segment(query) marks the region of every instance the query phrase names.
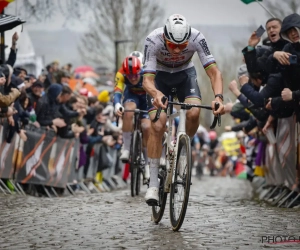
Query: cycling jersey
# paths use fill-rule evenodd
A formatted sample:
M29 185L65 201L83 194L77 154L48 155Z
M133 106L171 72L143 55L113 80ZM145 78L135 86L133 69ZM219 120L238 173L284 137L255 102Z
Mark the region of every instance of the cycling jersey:
M138 95L145 95L146 93L142 86L143 78L144 77L141 77L139 82L135 85L132 85L127 78L123 75L124 73L122 68L120 68L115 77L114 99L114 104L119 103L121 103L121 99L125 88L128 89L129 92Z
M194 65L192 61L193 54L196 52L198 53L200 60L205 70L209 69L211 67L216 64L215 60L209 49L205 38L202 33L192 27L191 32L191 36L189 40L188 46L178 55L171 55L168 51L166 47L165 42L163 35L163 27L160 28L156 29L151 33L148 36L145 41L144 53L143 72L145 74L154 74L158 71L165 71L171 73L177 72L193 67Z

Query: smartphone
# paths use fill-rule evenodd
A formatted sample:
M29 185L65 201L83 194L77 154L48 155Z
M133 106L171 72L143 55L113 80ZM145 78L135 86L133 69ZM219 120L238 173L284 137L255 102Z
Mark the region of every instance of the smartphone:
M291 64L297 64L297 55L291 55L289 58L290 65Z
M264 34L265 30L265 29L261 24L258 29L256 31L256 36L258 37L260 37Z

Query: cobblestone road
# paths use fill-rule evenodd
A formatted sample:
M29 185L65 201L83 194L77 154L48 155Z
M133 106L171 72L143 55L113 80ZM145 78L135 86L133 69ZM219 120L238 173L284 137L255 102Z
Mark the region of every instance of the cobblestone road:
M173 232L170 228L170 224L167 209L161 224L155 225L151 220L151 209L144 202L143 197L131 198L128 190L90 195L79 195L75 197L55 198L42 198L14 196L0 196L0 209L1 213L0 228L0 249L68 249L160 249L252 249L300 249L300 244L295 243L277 244L261 243L262 236L291 235L300 237L300 210L294 209L277 209L252 200L251 186L248 182L234 179L205 177L201 182L194 180L191 191L190 202L184 223L180 232Z

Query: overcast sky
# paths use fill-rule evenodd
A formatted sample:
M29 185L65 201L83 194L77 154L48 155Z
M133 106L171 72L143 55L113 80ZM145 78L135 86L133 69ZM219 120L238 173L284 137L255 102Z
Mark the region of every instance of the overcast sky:
M261 6L257 3L245 4L239 0L159 0L165 9L165 19L172 14L177 13L185 16L190 24L221 25L247 25L251 24L257 26L264 23L269 17ZM26 24L27 29L59 29L63 28L63 22L64 18L61 16L56 17L45 25L45 23ZM73 30L82 31L86 30L88 26L79 23L75 25L68 25L68 28ZM12 2L7 10L7 13L15 14L16 5L23 0L16 0Z
M263 8L257 3L253 3L246 5L242 1L238 0L164 0L166 7L166 12L167 16L168 16L176 12L185 16L191 24L198 24L221 25L247 25L251 22L255 22L255 24L261 23L265 23L266 19L269 18L266 14Z

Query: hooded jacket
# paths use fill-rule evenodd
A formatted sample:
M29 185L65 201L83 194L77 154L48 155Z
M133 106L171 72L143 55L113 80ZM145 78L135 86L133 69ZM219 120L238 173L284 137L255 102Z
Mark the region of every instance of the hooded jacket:
M287 52L293 55L297 55L298 60L297 64L293 64L284 66L281 66L281 70L284 81L284 87L286 87L293 91L293 97L295 97L294 92L298 92L300 89L300 83L299 85L300 77L300 42L293 43L289 39L287 35L287 31L292 28L296 28L298 32L300 38L300 15L295 13L285 17L283 21L282 26L280 33L280 36L289 43L283 48L283 51ZM294 109L297 115L297 121L300 122L300 117L299 100L294 100L290 102L284 102L280 96L272 99L272 109L277 113L273 115L275 116L279 114L286 114L291 112L289 111Z
M57 98L62 91L62 85L58 84L51 84L46 94L40 98L37 104L36 110L37 120L40 124L42 126L50 126L53 124L52 121L53 119L57 118L56 115L60 106L60 105L57 100Z
M285 82L285 86L291 89L292 91L300 89L299 78L300 80L300 44L299 42L295 43L290 43L292 42L288 39L287 32L288 30L292 28L296 28L298 32L300 38L300 17L299 15L295 13L288 16L283 20L282 26L280 34L282 38L289 42L283 49L283 51L287 52L293 55L297 55L298 60L297 64L293 64L285 66L282 67L282 72Z

